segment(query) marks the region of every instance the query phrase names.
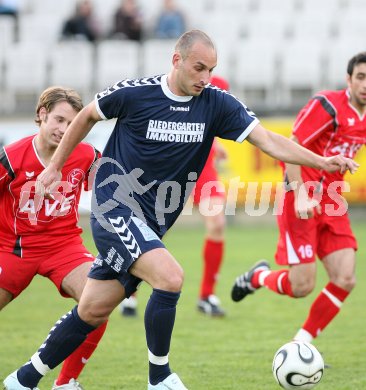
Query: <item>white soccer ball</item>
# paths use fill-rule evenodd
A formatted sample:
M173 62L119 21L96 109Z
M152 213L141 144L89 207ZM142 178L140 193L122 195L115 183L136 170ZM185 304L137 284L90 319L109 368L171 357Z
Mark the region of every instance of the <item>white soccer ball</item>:
M312 389L319 383L323 375L324 367L324 362L320 353L312 344L304 342L294 341L285 344L279 348L274 357L272 367L273 375L280 386L286 389Z

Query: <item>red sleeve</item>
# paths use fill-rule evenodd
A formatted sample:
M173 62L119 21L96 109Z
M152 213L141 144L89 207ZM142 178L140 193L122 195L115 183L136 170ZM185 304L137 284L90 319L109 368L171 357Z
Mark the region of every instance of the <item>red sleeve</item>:
M327 97L327 96L319 94L310 100L307 104L299 113L294 124L293 135L295 135L299 141L299 143L305 146L315 140L326 130L330 128L334 128L336 125L336 111L334 107Z
M14 177L14 172L12 168L7 155L4 147L0 148L0 191L4 191L6 187Z

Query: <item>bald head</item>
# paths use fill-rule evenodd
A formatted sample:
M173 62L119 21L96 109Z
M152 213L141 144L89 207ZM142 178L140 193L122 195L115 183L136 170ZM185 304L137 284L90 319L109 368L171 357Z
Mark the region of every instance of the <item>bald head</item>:
M183 34L178 40L176 44L172 60L172 68L168 76L168 82L170 90L175 94L179 96L199 96L209 81L213 70L217 63L217 56L216 49L212 41L207 34L199 30L192 30Z
M201 43L206 46L212 48L215 52L216 50L215 46L210 37L202 31L198 30L192 30L183 34L178 40L175 47L175 51L179 53L184 61L188 55L194 44Z

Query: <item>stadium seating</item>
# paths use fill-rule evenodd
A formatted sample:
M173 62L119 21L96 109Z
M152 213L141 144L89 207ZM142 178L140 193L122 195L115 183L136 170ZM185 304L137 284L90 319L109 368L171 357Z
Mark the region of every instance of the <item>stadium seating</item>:
M230 82L232 91L257 112L271 113L286 112L299 108L316 88L335 88L344 87L346 62L354 54L365 49L366 24L364 18L366 7L366 0L218 0L175 0L186 16L188 28L198 28L207 32L215 40L218 50L218 65L215 72L227 78ZM111 41L104 39L93 45L86 43L59 42L62 23L75 9L75 0L63 0L59 2L39 0L22 0L17 27L13 18L0 16L0 83L3 93L11 99L5 110L14 110L17 96L35 95L44 85L58 83L66 84L80 90L83 96L92 96L98 90L121 78L159 74L169 71L174 41L153 39L151 34L154 21L161 7L162 0L138 0L145 25L146 39L140 44L127 41ZM94 8L105 37L110 31L113 15L121 0L93 0ZM0 109L4 111L4 99L1 98ZM36 44L39 48L37 53L33 52ZM34 77L27 77L32 70ZM25 53L32 53L27 59Z
M136 78L142 73L139 68L140 60L140 43L133 41L106 40L101 42L97 45L95 86L98 91L103 89L119 80L126 78Z
M236 58L234 78L235 82L232 86L233 92L244 100L251 108L260 104L264 107L277 106L277 102L276 91L279 89L276 83L278 79L278 65L277 48L269 42L264 40L260 42L254 39L243 39L238 42L236 49L237 53Z
M309 15L308 13L300 13L296 19L292 21L292 26L289 28L291 37L295 39L300 39L303 41L305 40L316 46L322 45L326 43L332 37L333 31L333 19L331 14L326 14L327 16L320 14Z
M312 41L308 41L302 37L293 40L283 47L280 52L281 64L282 62L281 70L280 83L282 90L281 97L282 101L282 105L294 109L294 110L301 105L317 90L323 88L324 76L322 72L324 68L324 59L322 53L321 46L314 45Z
M15 22L14 18L10 17L11 16L0 15L0 56L3 56L5 53L11 46L15 41Z
M11 48L15 41L15 21L12 17L6 16L0 16L0 113L6 110L6 96L4 88L5 80L5 58L8 52Z
M61 23L60 18L57 13L53 14L53 15L41 13L25 15L20 15L18 24L19 36L19 41L25 44L29 42L31 44L35 43L39 43L45 45L44 50L47 50L55 44L59 40L61 33Z
M61 85L74 88L79 91L86 100L90 99L94 86L94 66L95 62L94 53L94 45L86 41L64 41L54 45L50 53L50 74L49 82L53 85Z
M196 20L193 26L191 22L192 28L196 28L205 31L214 41L225 40L234 44L236 40L240 37L243 31L243 25L240 23L231 23L230 18L232 17L232 13L230 9L225 12L211 12L205 17L201 17L200 20Z
M50 1L38 0L23 0L18 2L20 3L22 13L28 15L34 14L35 15L40 14L53 16L57 17L62 21L74 12L76 3L76 1L74 0Z
M36 43L15 43L7 54L4 61L5 68L4 73L4 91L6 98L6 103L2 109L7 112L14 112L19 99L23 99L29 97L34 100L41 91L46 87L47 75L47 56L43 46Z
M217 53L219 60L215 69L214 72L216 74L226 78L229 81L230 85L235 84L234 72L235 66L235 57L236 59L235 47L237 43L233 44L228 44L228 40L223 39L219 39L215 41Z
M342 17L338 21L336 29L336 32L339 39L343 39L345 38L350 41L356 40L363 36L364 39L365 23L366 5L362 8L349 8L343 12Z
M96 17L97 21L100 25L101 31L102 34L107 35L109 34L112 28L112 22L114 14L121 2L121 0L94 0L93 3Z
M258 41L258 44L262 44L262 42L267 41L270 36L271 38L271 44L275 45L279 45L282 40L286 38L289 34L291 23L290 23L292 18L291 15L284 13L276 13L274 18L270 13L262 13L264 14L259 14L254 17L247 17L245 21L243 29L244 33L244 38L249 38Z
M145 42L143 46L142 61L142 74L148 76L152 76L162 74L167 72L170 70L173 50L176 40L168 40L150 39Z
M327 60L326 85L330 87L339 88L344 88L346 79L347 62L354 54L365 50L365 42L362 35L356 39L350 40L348 38L344 37L336 40L333 45L329 48L328 53L326 60Z

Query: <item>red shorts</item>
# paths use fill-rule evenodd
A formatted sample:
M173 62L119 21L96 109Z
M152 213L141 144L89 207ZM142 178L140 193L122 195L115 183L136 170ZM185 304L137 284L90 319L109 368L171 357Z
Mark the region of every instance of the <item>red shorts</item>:
M8 291L16 298L31 282L34 276L38 274L48 278L54 283L62 296L69 297L61 289L61 284L64 278L73 270L80 265L87 262L93 262L94 257L81 243L73 244L72 243L53 251L46 252L42 254L37 253L35 256L19 257L10 252L0 252L0 287Z
M277 217L279 232L279 239L275 258L278 265L291 265L314 262L316 254L321 259L335 251L347 248L352 248L357 251L357 243L351 228L349 219L347 213L341 216L329 216L324 211L325 204L333 204L337 206L330 198L323 198L321 203L322 209L322 214L316 214L312 219L300 219L296 217L294 207L294 195L293 190L285 193L283 213Z
M200 176L197 181L192 193L193 195L193 203L198 206L201 200L214 197L225 198L225 188L222 182L220 182L218 176L217 172L215 168L208 165L206 165Z

